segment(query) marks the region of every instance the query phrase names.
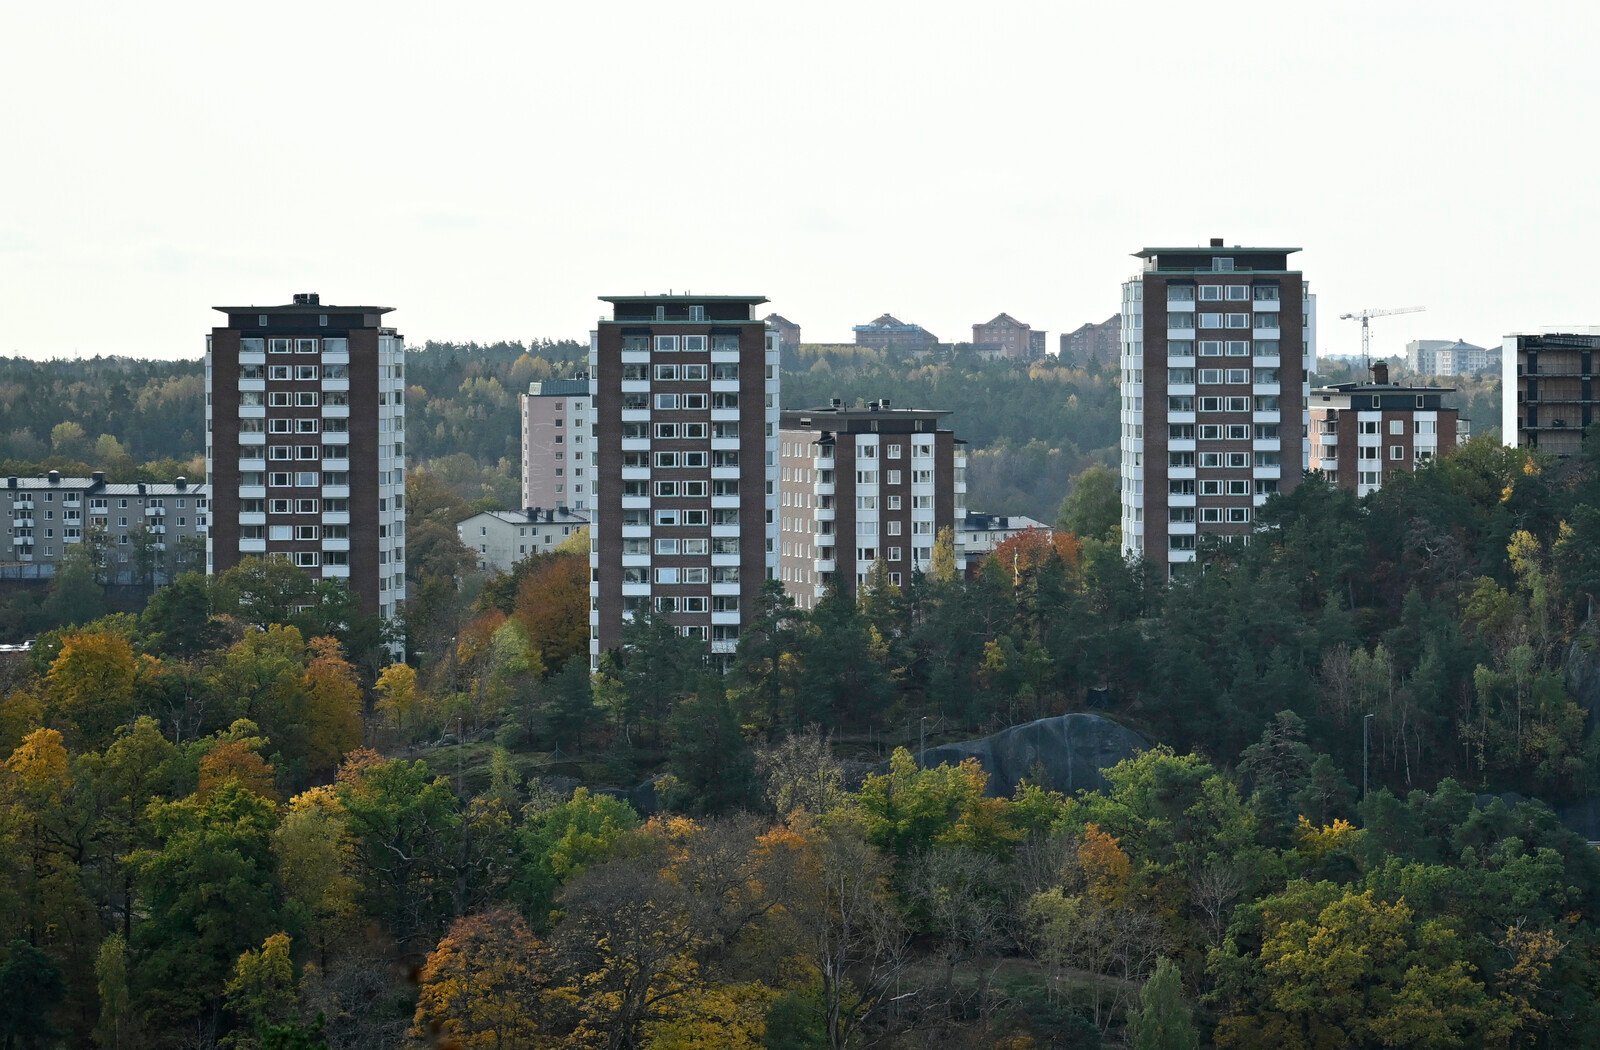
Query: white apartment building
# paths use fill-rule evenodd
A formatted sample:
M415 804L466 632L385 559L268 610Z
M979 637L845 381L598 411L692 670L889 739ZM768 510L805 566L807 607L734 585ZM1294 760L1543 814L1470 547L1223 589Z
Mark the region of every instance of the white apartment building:
M587 517L563 509L534 507L519 511L482 511L458 523L457 530L461 543L475 554L479 571L509 572L520 562L533 554L549 552L591 523Z

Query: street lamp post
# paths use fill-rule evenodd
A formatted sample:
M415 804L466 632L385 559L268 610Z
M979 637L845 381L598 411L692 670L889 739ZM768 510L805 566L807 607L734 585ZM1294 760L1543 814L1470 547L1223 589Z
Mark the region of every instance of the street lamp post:
M1371 712L1363 717L1363 774L1362 799L1365 800L1368 794L1369 784L1369 759L1370 725L1374 716Z
M926 725L927 715L922 715L919 721L919 744L918 765L919 769L925 768L925 747Z

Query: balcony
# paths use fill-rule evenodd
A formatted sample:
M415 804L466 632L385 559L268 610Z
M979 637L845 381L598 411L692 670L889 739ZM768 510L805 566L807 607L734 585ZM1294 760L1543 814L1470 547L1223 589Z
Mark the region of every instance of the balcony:
M820 558L815 561L815 571L820 572L832 572L836 571L836 560L832 558L822 559Z
M261 447L265 445L267 436L264 432L258 431L241 431L238 436L239 442L241 446Z
M342 405L338 404L324 404L321 408L321 414L323 418L328 419L333 418L348 419L350 415L350 406L347 404Z
M348 578L350 575L350 569L348 565L325 565L322 568L322 574L323 578Z
M349 485L324 485L321 489L321 494L324 499L348 499L351 493L351 489Z
M321 389L326 392L348 392L350 389L350 381L347 377L343 378L325 378L321 379Z
M323 350L320 360L324 366L337 365L348 365L350 361L350 354L347 348L346 350Z
M12 528L32 528L35 524L35 519L30 515L23 517L13 517L12 522Z
M238 516L240 526L265 526L267 516L265 512L240 512Z
M144 512L145 518L160 517L166 516L166 508L163 506L151 506L145 508Z
M266 405L261 405L241 404L238 408L238 417L242 419L264 419L266 415Z
M248 472L265 472L267 468L265 458L253 457L247 458L241 457L238 468L241 473Z
M266 539L239 539L238 544L239 552L245 554L256 554L265 553L266 549Z
M325 525L349 525L350 521L350 516L349 512L334 512L324 511L321 516L321 522Z
M238 364L241 366L264 366L266 362L266 355L264 351L253 351L241 350L238 355Z
M737 644L737 640L713 640L709 643L711 653L716 654L733 654L736 650Z
M322 551L329 552L349 551L351 548L351 541L347 538L334 538L326 537L322 539Z
M166 526L160 523L152 524L146 526L146 531L153 535L164 535L166 532Z

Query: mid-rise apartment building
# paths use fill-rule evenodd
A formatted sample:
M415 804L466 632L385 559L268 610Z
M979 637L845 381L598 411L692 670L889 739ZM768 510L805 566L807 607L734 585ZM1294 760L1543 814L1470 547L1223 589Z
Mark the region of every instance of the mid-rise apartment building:
M594 383L597 489L591 537L591 660L619 644L625 619L646 608L665 615L687 636L708 639L713 653L732 653L765 579L776 576L778 564L778 453L779 336L752 309L768 300L759 296L648 295L601 297L613 308L592 336L590 370Z
M963 552L970 568L978 564L1005 542L1025 532L1036 531L1046 538L1053 536L1054 529L1042 521L1023 515L998 515L968 511L960 525L958 545Z
M523 508L565 506L586 513L593 503L594 481L593 383L586 375L574 378L530 383L528 392L520 397L522 470L521 499Z
M404 346L402 337L382 320L391 307L324 305L316 294L297 294L287 306L218 306L227 323L213 329L207 344L207 476L212 488L212 521L208 536L208 571L221 573L247 556L282 555L314 577L341 581L358 597L365 612L394 618L405 596L404 484L405 480Z
M779 314L773 313L766 316L765 323L779 335L779 348L784 354L792 354L797 353L802 340L802 327Z
M1322 471L1328 481L1364 496L1381 488L1385 478L1399 471L1409 472L1436 457L1448 454L1467 438L1467 421L1461 420L1458 410L1445 404L1453 389L1390 384L1387 364L1373 365L1373 382L1339 384L1310 391L1310 469Z
M1416 375L1450 377L1483 372L1491 366L1491 350L1460 340L1412 340L1406 344L1406 359L1408 368Z
M1558 331L1506 335L1502 348L1502 439L1509 445L1543 450L1561 458L1578 453L1585 429L1600 418L1600 393L1595 384L1595 364L1600 351L1600 326L1581 326Z
M1033 356L1035 342L1032 327L1003 312L989 321L972 325L972 341L974 349L982 352L987 351L1000 358L1015 360L1026 360ZM1041 342L1045 333L1041 331L1039 335Z
M518 563L535 554L550 552L591 524L588 518L565 507L545 507L531 506L519 511L484 511L458 522L457 531L461 544L476 555L478 571L509 573Z
M965 518L965 456L952 430L941 424L948 411L894 409L886 399L853 409L836 400L828 407L782 412L780 430L780 579L798 608L811 609L831 588L853 597L878 562L884 564L890 585L904 585L914 572L930 572L937 536L947 528L955 539L957 525Z
M171 483L108 483L102 471L87 477L71 477L53 471L38 477L8 476L0 486L0 510L6 525L6 544L0 552L0 578L9 575L28 578L50 577L71 548L87 544L106 583L164 585L181 572L204 569L205 541L209 526L209 486L178 477Z
M916 354L929 353L939 349L940 345L935 335L919 325L903 321L886 313L865 324L854 326L854 341L857 346L889 351L900 351Z
M1295 488L1308 458L1307 423L1308 375L1314 363L1314 302L1299 271L1289 269L1288 258L1297 248L1231 247L1214 238L1208 247L1147 248L1137 253L1145 268L1123 285L1121 377L1121 526L1125 553L1174 565L1193 561L1200 536L1248 537L1257 509L1273 493Z
M1100 324L1088 323L1069 333L1063 333L1059 339L1059 357L1062 362L1076 366L1095 367L1108 366L1119 359L1121 344L1121 329L1122 315L1118 313Z

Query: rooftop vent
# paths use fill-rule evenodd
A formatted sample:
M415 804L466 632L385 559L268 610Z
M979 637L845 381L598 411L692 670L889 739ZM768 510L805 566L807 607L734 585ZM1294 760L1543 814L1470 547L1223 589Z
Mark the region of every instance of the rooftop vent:
M175 480L175 487L179 490L184 490L187 486L187 477L179 475Z
M105 471L94 471L91 475L91 480L93 485L98 486L105 484Z
M1225 246L1225 242L1223 238L1218 238L1214 237L1210 239L1210 247L1215 248L1220 248Z
M49 484L55 485L60 483L61 475L58 470L50 470L47 475Z
M842 408L843 402L841 398L835 397L830 400L830 407L836 410Z
M318 293L296 293L293 297L293 301L294 305L303 306L315 306L320 305L320 297Z

